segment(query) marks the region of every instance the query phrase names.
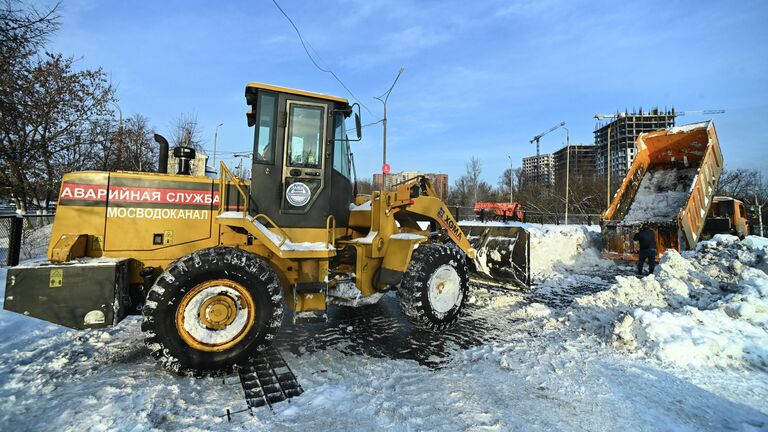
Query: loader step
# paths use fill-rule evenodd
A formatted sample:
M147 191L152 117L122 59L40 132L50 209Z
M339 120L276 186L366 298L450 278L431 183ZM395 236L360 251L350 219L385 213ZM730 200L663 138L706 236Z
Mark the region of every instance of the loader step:
M299 294L304 294L325 293L327 289L327 283L323 282L301 282L295 284L295 292Z
M297 381L293 373L277 349L271 345L267 350L252 358L238 369L239 376L248 408L255 408L267 405L271 408L274 403L280 402L302 394L303 390Z
M307 311L296 313L294 314L293 321L294 324L313 323L324 323L328 322L328 315L326 310L322 310L320 311Z

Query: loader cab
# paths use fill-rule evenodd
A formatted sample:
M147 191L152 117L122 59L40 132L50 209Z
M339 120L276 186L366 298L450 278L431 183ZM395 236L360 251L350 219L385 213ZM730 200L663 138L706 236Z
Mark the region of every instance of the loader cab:
M349 205L353 200L353 190L349 141L346 133L345 120L353 114L347 99L258 83L248 83L245 91L246 101L252 108L247 114L249 126L254 126L254 138L251 193L253 205L252 214L260 213L268 216L283 228L326 228L331 221L338 227L346 227L349 215Z

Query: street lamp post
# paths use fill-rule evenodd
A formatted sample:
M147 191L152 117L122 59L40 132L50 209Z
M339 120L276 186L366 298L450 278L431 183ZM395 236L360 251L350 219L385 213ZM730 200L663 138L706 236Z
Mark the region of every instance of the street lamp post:
M245 152L241 153L235 153L233 154L233 158L239 158L240 160L237 167L236 168L236 176L239 177L243 177L243 170L242 166L243 162L243 159L247 158L252 160L253 158L253 153L251 152Z
M606 196L607 198L607 202L606 209L610 208L611 196L611 175L612 167L610 137L611 139L611 134L612 124L609 124L608 128L607 139L607 159L606 163L607 171L607 192Z
M382 121L383 127L383 156L382 169L386 166L387 160L386 152L387 140L387 104L388 98L402 73L406 70L401 67L395 79L389 89L385 93L378 97L374 98L378 100L383 103L383 117ZM382 189L386 189L386 177L387 173L382 172Z
M217 144L218 128L224 124L222 123L221 123L216 126L215 131L214 137L213 158L213 167L215 171L216 169L216 152Z
M757 197L757 193L753 192L755 207L757 207L758 214L758 218L759 234L762 238L764 235L763 224L762 211L762 207L763 203L759 202Z
M570 166L570 149L569 130L567 127L563 126L566 132L566 172L565 195L565 224L568 225L569 201L569 188Z
M607 182L606 201L607 199L606 209L610 207L611 197L611 149L610 142L612 126L613 120L608 124L607 139L607 156L606 160ZM597 114L593 117L598 120L603 120L607 118L617 118L613 116Z
M122 161L123 140L123 114L121 108L116 102L112 101L110 103L115 106L118 110L119 114L119 132L120 138L118 144L118 156L117 161Z
M510 204L513 203L513 162L511 156L508 155L508 159L510 160L510 174L509 178L510 184L509 183L510 191Z

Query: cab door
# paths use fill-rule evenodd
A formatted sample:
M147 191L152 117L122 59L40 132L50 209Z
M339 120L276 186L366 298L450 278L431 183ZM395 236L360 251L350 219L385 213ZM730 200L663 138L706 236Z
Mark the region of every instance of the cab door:
M326 132L328 120L327 111L329 107L325 104L288 99L286 103L287 124L284 142L282 181L283 188L281 208L283 214L306 214L315 207L321 207L311 213L315 214L319 211L326 215L328 208L328 201L321 199L325 185L326 145ZM325 223L324 217L321 223Z

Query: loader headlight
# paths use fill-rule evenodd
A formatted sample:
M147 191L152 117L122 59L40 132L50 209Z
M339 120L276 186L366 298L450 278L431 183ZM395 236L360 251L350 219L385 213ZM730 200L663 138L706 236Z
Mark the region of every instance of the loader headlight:
M103 312L99 310L92 310L85 315L84 320L84 324L87 325L103 324L105 321L105 316Z

